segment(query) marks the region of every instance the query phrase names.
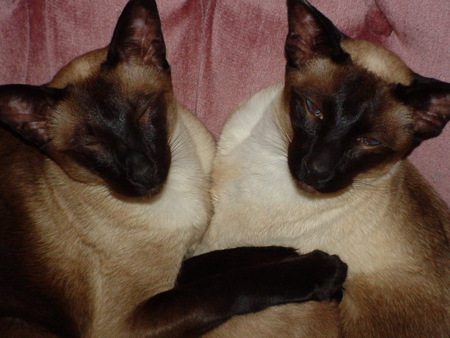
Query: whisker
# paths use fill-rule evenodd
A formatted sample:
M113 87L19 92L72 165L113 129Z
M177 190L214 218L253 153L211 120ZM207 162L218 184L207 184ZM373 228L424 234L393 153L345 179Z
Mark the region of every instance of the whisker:
M182 147L184 142L181 139L180 135L176 135L175 137L170 140L171 149L172 153L172 156L176 156L176 154L180 152L180 148Z
M287 157L287 147L288 145L283 136L278 133L278 128L277 130L273 130L271 129L269 134L266 139L268 146L269 144L271 148L276 150L278 154L279 155L283 155L281 156Z
M370 189L372 191L380 191L389 192L391 189L388 187L381 185L373 184L367 181L355 180L353 183L354 187L362 187L366 189Z

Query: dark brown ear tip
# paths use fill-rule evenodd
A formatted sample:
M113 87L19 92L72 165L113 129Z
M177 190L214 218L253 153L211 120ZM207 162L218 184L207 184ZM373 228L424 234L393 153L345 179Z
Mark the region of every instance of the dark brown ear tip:
M148 9L153 12L157 13L157 4L155 0L130 0L129 3L131 3L133 5L142 7Z
M304 0L287 0L287 4L288 8L290 8L299 5L307 6L308 7L312 7L312 6L308 1Z
M434 96L444 98L444 96L450 105L450 84L436 79L422 76L418 74L414 74L412 83L410 85L396 84L392 86L392 92L399 100L408 105L414 106L416 108L425 108L429 103L429 99Z
M152 16L160 18L159 17L157 5L155 0L129 0L125 6L122 12L122 15L126 15L127 13L131 12L136 9L141 8L148 10L149 12L155 14Z
M102 64L101 70L115 67L118 63L125 62L140 65L153 65L167 72L169 69L165 54L165 45L162 32L160 19L157 7L156 2L152 0L131 0L126 5L117 22L108 50L106 61Z
M9 84L5 85L0 85L0 101L5 100L9 101L15 98L23 100L28 100L31 102L37 102L45 99L49 104L54 103L64 98L67 92L66 88L62 89L58 88L49 87L45 85L37 86L22 84Z
M37 86L18 84L0 86L0 120L15 133L31 144L43 150L44 150L50 140L50 136L48 132L47 116L54 107L56 103L64 97L66 93L66 89L62 89L43 86Z
M298 68L308 60L318 57L325 57L330 58L334 63L342 64L351 60L350 55L341 48L340 43L345 37L339 29L325 16L318 10L308 2L303 0L288 0L288 20L289 32L286 39L285 50L285 55L287 62L287 70L294 68Z
M410 108L413 115L413 120L414 140L417 145L424 140L440 135L443 129L450 119L450 84L436 79L422 76L418 74L414 74L412 83L409 85L397 84L392 86L392 93L399 101Z

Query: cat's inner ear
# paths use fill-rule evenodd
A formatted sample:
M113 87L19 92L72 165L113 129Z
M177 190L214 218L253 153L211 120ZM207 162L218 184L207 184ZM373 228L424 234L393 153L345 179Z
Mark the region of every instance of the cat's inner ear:
M407 86L399 84L394 89L394 95L413 110L413 123L414 135L417 141L421 141L427 139L438 136L442 131L446 124L450 119L450 84L437 80L423 77L415 74L415 78L411 85Z
M166 50L161 28L161 24L156 4L154 0L132 0L127 4L118 20L113 36L108 49L107 61L103 64L108 67L113 67L119 63L123 62L140 65L156 65L160 70L169 71L170 67L166 59Z
M40 148L44 148L50 140L48 121L49 114L57 102L64 97L66 90L42 86L20 85L5 85L0 87L0 121L6 124L24 138Z
M331 21L305 0L288 0L288 23L289 31L286 39L285 52L288 67L297 68L309 60L317 56L326 57L330 58L336 62L342 62L349 59L349 55L341 48L340 43L345 36L334 25Z

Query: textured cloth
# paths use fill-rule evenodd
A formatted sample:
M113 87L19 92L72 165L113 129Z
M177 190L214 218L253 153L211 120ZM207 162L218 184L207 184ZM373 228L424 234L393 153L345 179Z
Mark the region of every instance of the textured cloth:
M160 12L174 83L175 93L179 100L199 117L217 138L226 119L235 106L263 87L281 80L284 74L284 63L283 46L287 28L286 0L157 0ZM78 55L108 44L116 21L127 0L0 0L0 83L20 83L41 84L50 80L60 67ZM327 16L347 35L379 43L396 53L417 73L450 82L450 70L448 58L450 47L450 0L335 0L310 0L313 4ZM441 136L426 142L411 155L412 161L450 205L450 160L449 155L450 127Z

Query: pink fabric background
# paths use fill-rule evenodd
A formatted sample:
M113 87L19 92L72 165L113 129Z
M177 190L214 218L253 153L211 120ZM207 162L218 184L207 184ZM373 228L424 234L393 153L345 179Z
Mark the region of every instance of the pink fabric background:
M173 76L175 92L179 100L198 116L217 138L220 133L221 127L234 106L258 90L283 78L284 68L283 47L287 24L285 0L157 0L162 21ZM127 0L0 0L0 84L13 83L41 84L49 81L61 66L82 53L107 45L118 17ZM382 44L402 57L413 70L421 74L450 82L450 0L310 0L315 5L349 36L363 38ZM449 156L450 126L440 137L426 142L410 156L412 161L450 205L450 161Z

